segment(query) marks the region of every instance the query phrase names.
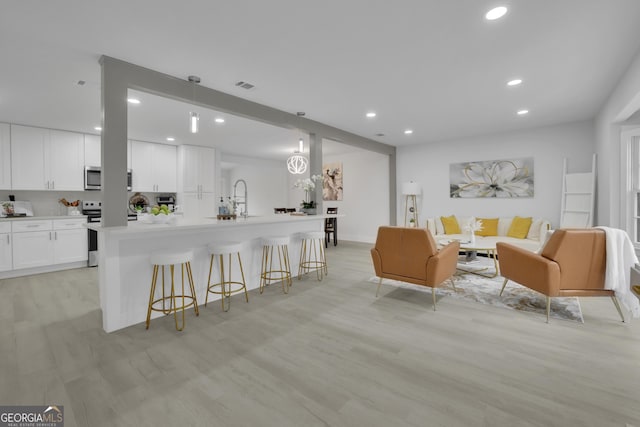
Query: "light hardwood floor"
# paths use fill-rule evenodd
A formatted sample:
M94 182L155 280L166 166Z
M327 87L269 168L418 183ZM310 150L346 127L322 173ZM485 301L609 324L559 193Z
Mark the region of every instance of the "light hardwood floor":
M436 313L432 309L429 293L383 287L380 298L375 299L375 284L367 281L373 274L368 245L343 242L329 249L329 276L317 283L314 274L294 282L289 295L283 295L279 284L268 287L262 296L252 290L248 305L240 294L233 297L230 312L222 313L218 302L202 308L198 318L189 310L185 332L175 332L172 316L153 320L149 331L141 324L110 334L102 332L95 269L82 269L0 281L0 405L63 404L67 426L523 426L640 426L640 320L621 323L610 299L580 299L586 323L556 320L547 325L543 315L513 311L452 298L439 297Z

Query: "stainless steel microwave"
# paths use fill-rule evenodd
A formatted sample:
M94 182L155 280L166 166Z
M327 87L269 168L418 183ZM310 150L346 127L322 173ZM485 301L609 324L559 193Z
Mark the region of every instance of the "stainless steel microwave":
M86 166L85 169L85 173L84 186L85 190L101 190L101 167ZM132 190L132 172L129 168L127 171L127 190Z

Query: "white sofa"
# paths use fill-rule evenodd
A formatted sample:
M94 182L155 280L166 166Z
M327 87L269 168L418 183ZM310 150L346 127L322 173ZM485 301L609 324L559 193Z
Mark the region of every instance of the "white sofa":
M498 223L497 236L476 236L476 242L482 241L493 245L497 242L506 242L533 252L537 251L546 240L547 232L550 229L551 223L545 219L533 218L527 237L523 239L511 237L507 236L513 217L500 217ZM468 222L480 218L472 217L455 216L463 234L446 234L440 217L427 218L426 227L434 236L436 240L444 238L453 239L468 240L469 235L464 233L464 227Z

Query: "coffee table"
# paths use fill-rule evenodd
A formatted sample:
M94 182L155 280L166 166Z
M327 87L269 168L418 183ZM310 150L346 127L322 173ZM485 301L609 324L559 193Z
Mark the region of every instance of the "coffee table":
M474 274L489 278L496 278L499 274L499 267L496 250L496 243L492 238L491 240L487 239L486 240L481 237L476 237L476 242L472 244L471 242L460 239L441 239L437 241L439 245L444 246L455 240L460 242L460 250L468 252L469 251L473 251L486 253L488 257L493 259L495 269L493 274L489 273L486 273L491 267L486 267L474 270L462 268L460 266L460 261L458 264L457 269L462 272Z

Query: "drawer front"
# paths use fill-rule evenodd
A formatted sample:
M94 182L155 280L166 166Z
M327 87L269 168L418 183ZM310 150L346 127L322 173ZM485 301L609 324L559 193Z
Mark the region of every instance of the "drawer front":
M87 221L85 217L81 219L67 219L53 220L53 229L55 230L76 229L83 228Z
M0 221L0 233L10 233L11 231L11 222L6 221L2 221L1 223Z
M52 229L52 220L23 220L25 221L19 220L21 221L12 221L12 230L14 233L19 232L44 231Z

